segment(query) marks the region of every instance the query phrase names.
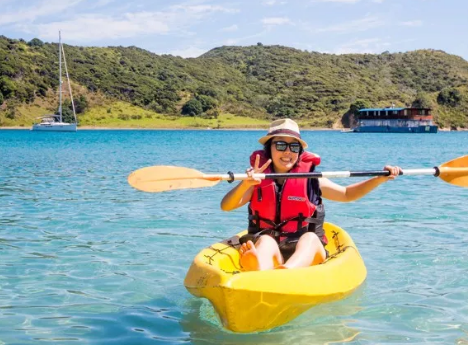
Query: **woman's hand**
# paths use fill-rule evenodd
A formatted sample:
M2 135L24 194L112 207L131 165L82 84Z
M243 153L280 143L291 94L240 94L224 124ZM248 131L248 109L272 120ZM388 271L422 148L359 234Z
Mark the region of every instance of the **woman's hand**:
M253 174L259 173L263 173L268 167L271 163L272 160L270 159L264 164L260 167L259 168L260 160L260 155L257 154L256 157L255 161L254 166L249 168L245 171L249 178L250 179L244 180L244 183L250 186L252 186L257 185L261 183L261 179L253 177Z
M248 178L240 183L225 195L221 202L221 209L225 211L230 211L238 208L244 205L249 202L253 194L254 190L253 186L257 185L261 183L261 179L252 177L254 173L263 173L271 163L271 159L264 164L259 168L260 160L260 155L257 155L254 166L246 170L246 174L248 175Z
M391 180L393 180L394 179L402 173L402 169L400 167L396 166L390 166L388 165L384 167L384 170L386 170L390 172L390 175L386 177Z

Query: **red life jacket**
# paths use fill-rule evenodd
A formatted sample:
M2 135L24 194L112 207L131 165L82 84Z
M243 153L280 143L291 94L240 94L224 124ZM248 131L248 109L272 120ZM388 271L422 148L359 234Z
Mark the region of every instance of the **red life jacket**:
M298 231L302 232L307 231L309 223L306 221L313 216L316 209L316 205L310 202L307 191L307 179L286 179L281 192L276 194L275 181L266 179L256 186L252 195L249 207L250 209L250 218L257 228L256 232L266 229L270 229L278 231L282 233L293 233ZM290 172L292 173L301 172L310 172L312 167L320 164L320 157L310 152L302 152L296 165ZM264 150L260 150L252 153L250 160L253 167L257 154L260 154L260 166L264 164L267 160ZM271 173L272 169L269 166L263 173ZM279 209L279 217L276 215Z

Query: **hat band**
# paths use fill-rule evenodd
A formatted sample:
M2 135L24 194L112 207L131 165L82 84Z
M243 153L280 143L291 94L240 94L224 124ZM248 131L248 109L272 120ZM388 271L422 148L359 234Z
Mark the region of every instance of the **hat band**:
M301 139L301 138L300 134L295 131L286 129L279 129L274 131L273 131L269 133L268 132L268 136L274 136L280 134L288 134L293 136L299 139Z

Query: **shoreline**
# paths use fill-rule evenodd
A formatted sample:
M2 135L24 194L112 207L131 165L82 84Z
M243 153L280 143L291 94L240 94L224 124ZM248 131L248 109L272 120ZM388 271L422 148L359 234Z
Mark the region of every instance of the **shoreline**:
M78 131L83 130L161 130L173 131L180 130L200 130L207 131L205 130L222 131L236 130L243 131L258 131L267 130L268 126L255 128L248 127L244 128L240 127L226 128L214 128L208 127L204 128L196 127L186 127L180 128L176 127L174 128L160 127L148 128L128 127L124 128L116 127L107 127L85 126L81 126L77 129ZM340 131L343 129L325 128L321 128L301 128L301 131ZM0 130L31 130L31 127L17 126L7 126L3 127L0 127Z
M146 131L156 130L158 131L197 130L204 131L208 130L219 131L261 131L268 130L268 125L256 127L249 125L245 127L238 126L234 127L213 128L215 127L200 127L202 126L193 127L131 127L89 126L79 126L76 130L101 130L116 131L120 130L125 131L135 130ZM331 131L350 132L348 128L338 128L316 127L301 127L301 131ZM0 126L0 130L31 130L32 126ZM468 128L459 128L455 130L448 128L442 128L438 127L438 132L459 132L468 131Z

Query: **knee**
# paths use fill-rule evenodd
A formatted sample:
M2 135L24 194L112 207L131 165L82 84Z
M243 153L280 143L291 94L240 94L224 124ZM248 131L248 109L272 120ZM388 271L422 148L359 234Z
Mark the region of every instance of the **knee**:
M326 251L320 239L316 234L311 232L307 232L301 236L297 245L296 250L298 247L303 248L307 248L308 251L314 253L314 257L313 264L322 263L326 258Z
M276 240L272 237L268 235L261 235L256 242L256 245L262 244L277 245L277 244Z
M306 232L300 237L299 241L304 243L315 244L321 244L321 242L319 238L315 233L311 232Z

